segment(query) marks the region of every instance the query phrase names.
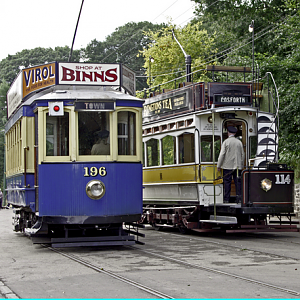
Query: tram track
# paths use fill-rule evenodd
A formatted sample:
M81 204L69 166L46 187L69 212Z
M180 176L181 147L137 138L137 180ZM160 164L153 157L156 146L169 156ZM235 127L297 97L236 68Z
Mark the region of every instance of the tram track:
M268 252L247 247L247 248L242 247L237 245L232 245L227 243L223 243L219 241L213 241L210 239L198 238L192 237L194 236L187 235L186 238L189 240L199 241L216 245L225 246L229 248L237 249L245 251L249 251L261 254L267 255L271 255L271 256L280 258L289 259L297 261L300 261L300 259L298 258L293 257L285 255L282 255L274 253ZM284 242L277 239L262 237L255 235L247 234L248 237L253 237L262 239L273 240L278 242L285 243ZM171 233L181 238L186 237L183 235L179 233ZM288 242L292 244L300 245L300 243L296 242ZM169 232L165 233L161 231L162 234L169 234Z
M161 254L155 252L155 249L151 250L144 250L137 246L124 246L124 247L144 254L150 256L182 266L194 269L196 269L226 277L239 280L270 289L293 296L300 297L300 292L278 285L269 283L229 272L192 263L186 261ZM101 273L131 285L156 297L166 299L174 299L170 296L153 289L127 278L93 264L79 257L67 253L51 247L48 245L43 245L53 251L94 270L97 272ZM283 259L290 259L298 262L300 259L284 255L280 255L264 251L253 249L247 247L245 248L241 245L231 245L227 243L223 243L220 241L213 241L209 239L198 238L190 236L188 237L174 233L173 235L190 240L217 245L221 247L233 248L239 250L255 252L260 254L267 255ZM159 232L162 234L168 235L169 233ZM148 247L151 247L150 243ZM295 244L300 244L296 242Z
M125 246L136 250L165 260L192 268L201 270L216 274L225 276L244 281L249 283L254 284L265 287L295 296L300 296L300 292L289 289L282 287L257 280L249 278L235 274L219 270L212 268L202 266L195 264L189 263L184 261L159 254L151 252L152 251L144 250L140 249L133 246Z
M174 258L153 252L148 250L144 250L134 246L125 246L126 248L146 254L146 255L156 257L163 260L183 266L204 271L215 274L228 277L246 282L252 284L278 291L286 294L299 297L300 296L300 292L276 285L268 283L258 280L220 270L213 268L202 266L198 264L186 262L186 261ZM55 248L53 248L47 245L43 245L48 249L76 262L82 265L92 269L97 272L104 274L141 290L158 298L165 299L174 299L174 298L166 294L151 288L132 280L108 270L106 270L87 261L74 255L69 254Z
M57 249L44 244L43 246L46 248L63 256L74 261L99 273L101 273L111 277L115 279L130 285L141 290L158 298L165 299L174 299L174 298L166 294L159 291L153 289L137 282L120 275L95 265L87 261L73 255L69 254L66 253Z

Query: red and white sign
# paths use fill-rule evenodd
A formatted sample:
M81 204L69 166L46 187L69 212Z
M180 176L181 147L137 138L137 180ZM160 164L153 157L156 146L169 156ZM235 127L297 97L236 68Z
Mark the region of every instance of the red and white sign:
M120 64L100 64L78 63L59 63L59 80L58 84L71 84L86 85L84 84L93 85L101 85L120 86Z

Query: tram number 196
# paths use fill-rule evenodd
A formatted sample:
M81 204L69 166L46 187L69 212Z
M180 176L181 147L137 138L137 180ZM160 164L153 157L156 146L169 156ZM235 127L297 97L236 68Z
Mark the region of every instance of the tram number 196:
M88 168L90 167L84 167L84 177L88 177L90 176L94 177L98 175L102 177L106 176L107 175L106 168L104 167L96 168L98 167L94 167Z

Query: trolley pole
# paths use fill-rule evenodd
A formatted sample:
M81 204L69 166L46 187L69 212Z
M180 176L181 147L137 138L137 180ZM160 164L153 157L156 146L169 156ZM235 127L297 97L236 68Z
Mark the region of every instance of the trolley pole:
M182 51L185 57L186 71L186 80L187 82L191 82L192 81L191 78L191 65L192 61L191 56L187 54L184 50L182 46L177 39L174 32L174 29L172 29L172 34L175 40L178 44Z
M78 26L81 13L84 1L85 0L82 0L82 1L79 14L78 17L76 26L73 38L72 45L70 51L68 62L70 62L72 57L73 48L74 44L77 31Z

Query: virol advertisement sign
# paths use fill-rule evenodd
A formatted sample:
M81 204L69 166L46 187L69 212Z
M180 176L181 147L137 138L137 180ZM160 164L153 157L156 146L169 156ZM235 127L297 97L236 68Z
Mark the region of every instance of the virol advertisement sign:
M90 85L94 85L119 86L121 82L120 79L120 64L100 64L78 63L59 63L59 79L58 84L74 84L83 85L87 84Z
M51 86L56 84L56 74L57 72L56 67L56 63L54 62L55 63L51 63L39 66L28 68L22 70L23 77L22 84L23 94L23 98L24 98L29 94L35 91Z

